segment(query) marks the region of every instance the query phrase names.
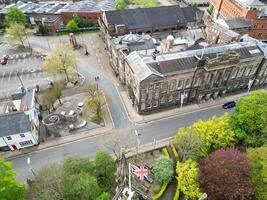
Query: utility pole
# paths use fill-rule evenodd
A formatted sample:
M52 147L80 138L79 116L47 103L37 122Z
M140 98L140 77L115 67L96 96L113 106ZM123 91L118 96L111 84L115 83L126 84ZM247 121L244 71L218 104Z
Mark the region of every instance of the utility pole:
M180 112L182 111L183 102L185 97L185 91L182 95L181 93L181 99Z
M27 164L29 167L29 172L30 170L35 177L36 175L31 165L31 159L29 156L27 159Z

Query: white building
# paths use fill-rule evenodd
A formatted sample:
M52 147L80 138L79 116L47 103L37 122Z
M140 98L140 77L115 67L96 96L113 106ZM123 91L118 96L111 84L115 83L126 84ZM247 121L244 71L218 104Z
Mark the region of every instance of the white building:
M35 145L38 145L39 141L39 106L36 100L35 95L35 91L31 91L24 94L20 94L13 96L14 100L3 106L3 112L0 116L0 151L5 151L9 150L13 151L17 149L21 149Z

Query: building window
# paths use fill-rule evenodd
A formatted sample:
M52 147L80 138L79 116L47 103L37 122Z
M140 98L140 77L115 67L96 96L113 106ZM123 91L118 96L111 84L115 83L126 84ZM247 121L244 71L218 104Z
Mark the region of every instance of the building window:
M176 82L176 80L172 80L170 83L169 90L170 88L170 92L171 91L175 90Z
M183 80L179 80L178 84L177 89L182 89L183 84Z
M173 96L172 93L169 97L169 98L168 102L172 102L173 100Z
M143 102L146 98L146 90L142 89L144 90L141 90L141 99Z
M209 74L208 84L211 84L214 76L214 74Z
M259 71L259 76L262 76L264 74L265 68L261 68L260 73Z
M181 91L177 92L176 100L180 100L180 96L181 96L180 92Z
M155 99L158 99L159 97L159 89L156 89L155 94Z
M145 110L145 103L143 101L141 104L141 110Z
M242 76L245 69L246 68L242 67L239 69L238 75L237 73L237 77L241 77Z
M238 68L234 68L232 71L231 75L231 79L234 79L236 77L238 70Z
M168 88L168 83L162 83L161 86L161 92L166 92Z
M165 96L162 96L161 98L161 102L159 103L164 104L165 102Z
M245 71L244 76L248 76L250 72L251 68L249 67L247 67Z
M12 140L11 136L7 136L7 138L6 136L7 140Z
M152 98L152 93L153 95L152 90L149 90L148 93L148 99L151 100Z
M26 136L24 134L20 134L20 137L23 138Z
M19 143L21 147L28 146L33 144L32 140L26 140L28 141L19 142Z
M187 78L185 87L188 88L190 87L191 80L189 78L188 80Z
M158 101L154 101L153 103L153 107L158 107Z
M250 74L250 75L254 75L256 73L257 67L258 66L254 66L251 71Z
M147 106L148 109L152 108L152 102L150 101L148 101Z

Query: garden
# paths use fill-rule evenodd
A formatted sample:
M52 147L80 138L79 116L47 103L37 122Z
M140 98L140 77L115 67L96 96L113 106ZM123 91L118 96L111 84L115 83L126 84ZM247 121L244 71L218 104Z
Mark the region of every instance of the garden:
M237 106L232 114L225 113L223 116L210 118L209 120L205 121L200 120L189 126L178 130L171 145L155 151L139 156L139 161L134 161L141 165L147 165L150 170L147 181L143 184L140 180L136 185L141 185L139 189L141 189L154 200L159 199L174 199L172 200L187 199L193 200L202 199L210 199L214 200L229 199L244 199L248 200L253 199L260 200L267 199L267 127L267 93L262 91L257 91L247 96L242 98L237 102Z

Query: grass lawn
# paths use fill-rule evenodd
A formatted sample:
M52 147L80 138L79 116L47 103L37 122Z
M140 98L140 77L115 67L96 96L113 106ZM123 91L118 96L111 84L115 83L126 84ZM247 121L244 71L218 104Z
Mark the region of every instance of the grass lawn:
M160 3L156 0L129 0L129 4L138 4L136 5L140 4L144 5L146 7L155 7L160 6Z

